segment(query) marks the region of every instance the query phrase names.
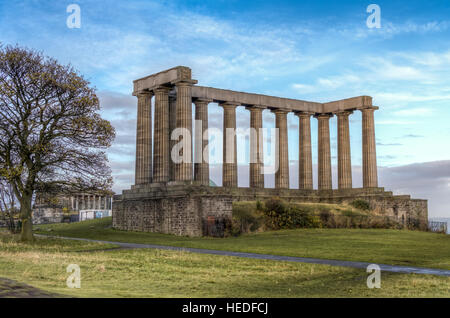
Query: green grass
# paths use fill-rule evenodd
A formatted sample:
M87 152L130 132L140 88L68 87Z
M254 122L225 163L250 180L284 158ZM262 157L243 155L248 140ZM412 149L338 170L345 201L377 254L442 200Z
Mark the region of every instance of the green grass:
M112 241L142 243L234 251L260 253L290 256L343 260L362 261L382 264L415 266L435 268L450 269L450 236L441 234L417 231L377 229L301 229L264 232L244 235L237 237L220 238L184 237L155 233L131 232L115 230L111 228L111 218L95 220L69 224L56 224L36 227L36 231L42 234L89 238Z
M0 243L0 276L19 281L53 293L79 297L269 297L450 297L450 278L425 275L381 273L381 289L368 289L366 285L367 273L363 270L329 266L264 260L259 260L171 251L148 249L97 251L103 247L110 247L102 244L38 238L33 244L19 244L4 235ZM81 269L81 289L70 289L66 287L67 272L66 267L70 264L78 264Z

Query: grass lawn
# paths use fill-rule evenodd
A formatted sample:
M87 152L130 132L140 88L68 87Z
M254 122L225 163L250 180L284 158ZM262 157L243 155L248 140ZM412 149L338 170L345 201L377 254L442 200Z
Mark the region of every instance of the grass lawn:
M182 252L148 249L100 251L111 246L103 244L40 238L32 244L18 244L6 235L2 235L0 242L0 276L19 281L49 292L78 297L450 297L450 278L425 275L382 273L380 289L368 289L366 285L367 274L364 270L318 265L206 255ZM70 264L78 264L81 269L81 289L66 288L67 273L65 268Z
M436 233L402 230L366 229L302 229L265 232L225 238L194 238L154 233L118 231L111 228L111 218L104 218L95 220L69 224L59 224L40 226L36 226L36 232L42 234L89 238L112 241L143 243L235 251L291 256L360 261L384 264L415 266L435 268L450 269L450 236Z

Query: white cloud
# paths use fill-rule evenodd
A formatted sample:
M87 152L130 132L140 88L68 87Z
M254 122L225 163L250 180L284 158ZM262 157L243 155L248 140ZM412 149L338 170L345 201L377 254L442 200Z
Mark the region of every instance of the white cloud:
M403 116L401 117L408 116L427 116L432 114L433 113L433 109L429 108L412 108L410 109L406 109L393 112L394 115L399 116Z
M376 121L376 125L413 125L417 123L414 121L396 120L378 120L380 121Z
M292 88L296 91L301 94L306 94L334 90L354 84L360 81L360 77L352 74L343 74L345 75L333 76L327 78L321 77L316 80L315 84L306 84L296 83L292 84Z

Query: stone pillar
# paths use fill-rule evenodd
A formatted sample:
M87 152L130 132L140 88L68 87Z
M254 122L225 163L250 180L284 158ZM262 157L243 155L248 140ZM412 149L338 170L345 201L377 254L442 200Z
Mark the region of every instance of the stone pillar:
M157 183L162 182L167 182L169 179L169 98L168 96L169 88L165 87L160 87L155 90L155 112L154 135L153 169L153 182Z
M79 211L79 198L78 194L75 198L75 210L78 211Z
M304 189L313 190L312 164L311 136L311 131L310 118L313 113L301 112L297 112L296 114L299 118L299 189Z
M318 190L328 190L332 189L332 179L331 162L330 143L329 120L332 115L328 114L320 114L315 116L318 120Z
M275 142L277 142L276 149L278 149L278 153L276 157L278 169L275 174L275 188L285 189L289 189L289 169L288 146L287 116L288 111L279 109L276 109L271 112L274 112L276 117L276 127L279 133L278 138Z
M192 166L192 83L183 81L176 83L177 96L176 101L176 127L187 130L186 136L180 138L175 142L178 143L182 140L183 149L179 153L183 158L182 162L178 163L175 163L175 181L190 181L193 179Z
M148 92L137 94L138 99L137 122L136 145L135 181L136 185L151 183L152 160L151 156L152 142L152 133L151 102L152 94Z
M363 188L371 188L378 187L377 169L376 150L375 132L374 117L374 111L378 109L378 107L372 107L370 108L362 109L362 129L363 157Z
M262 174L263 162L264 158L263 155L262 132L261 130L263 126L262 117L263 107L257 106L250 106L246 108L250 111L250 169L249 184L251 188L264 188L264 175Z
M208 108L209 100L201 100L199 99L195 101L195 115L196 125L198 124L202 125L199 127L195 126L195 152L194 175L194 180L200 183L200 184L208 186L209 184L209 161L208 154L203 151L208 146L208 140L206 135L208 127Z
M174 182L175 178L175 164L171 156L171 152L176 143L176 141L171 139L172 133L176 127L177 122L176 121L176 97L174 96L169 96L169 180Z
M222 186L225 187L237 187L237 154L236 131L236 110L237 104L229 103L223 103L219 105L224 108L223 123L223 163Z
M337 112L338 122L338 189L348 189L352 188L352 184L351 151L350 144L349 121L349 115L353 112L349 111Z

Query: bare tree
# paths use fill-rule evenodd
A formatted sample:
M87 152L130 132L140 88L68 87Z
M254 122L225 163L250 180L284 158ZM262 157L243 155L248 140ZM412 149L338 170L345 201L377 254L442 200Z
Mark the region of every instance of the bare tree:
M14 192L11 185L4 179L0 179L0 218L6 226L10 232L15 233L18 228L16 224L15 217L18 214L17 201L15 197Z
M20 206L20 217L22 224L21 239L25 241L33 240L32 227L32 202L35 191L45 191L56 187L62 191L86 191L111 188L112 180L104 150L109 147L115 136L114 129L108 121L101 118L98 112L100 107L94 88L89 87L90 83L69 66L60 65L56 60L44 56L39 52L16 46L0 47L0 178L4 179L11 185Z

